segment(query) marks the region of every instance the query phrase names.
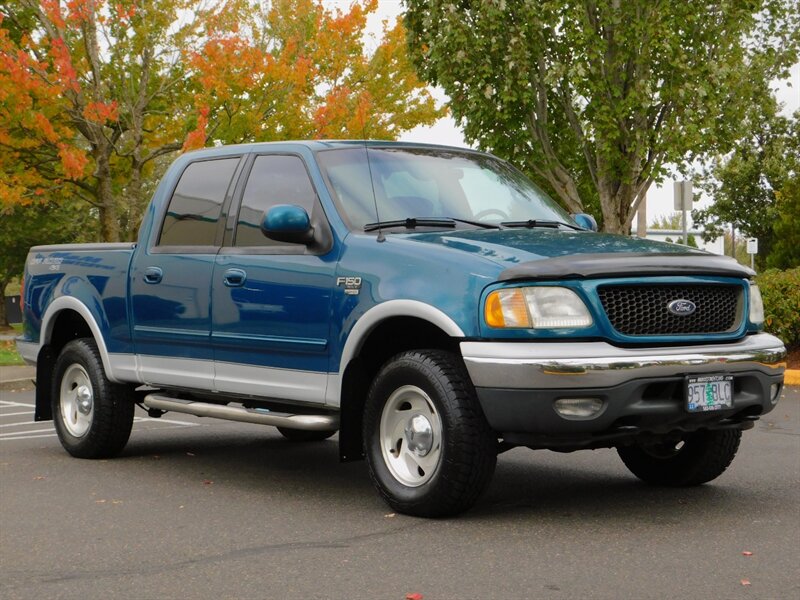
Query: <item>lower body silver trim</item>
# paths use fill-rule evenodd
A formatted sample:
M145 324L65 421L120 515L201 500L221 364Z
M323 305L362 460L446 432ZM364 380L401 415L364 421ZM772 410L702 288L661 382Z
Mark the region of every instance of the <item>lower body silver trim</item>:
M506 342L462 342L460 346L464 361L473 383L477 387L513 389L559 389L609 387L639 378L673 376L694 373L722 372L731 373L756 370L771 375L781 375L785 369L786 350L782 342L772 335L763 333L749 336L735 343L703 346L690 346L655 348L620 348L604 342L585 342L575 343L553 342L520 343Z
M34 365L36 364L40 347L38 342L31 342L25 341L20 338L16 338L15 341L18 352L25 362L30 365Z

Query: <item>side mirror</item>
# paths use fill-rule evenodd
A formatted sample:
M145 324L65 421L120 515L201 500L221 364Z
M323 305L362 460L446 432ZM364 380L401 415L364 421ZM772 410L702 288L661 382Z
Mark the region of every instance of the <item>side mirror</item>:
M596 220L592 215L584 213L579 213L577 214L571 214L572 217L578 225L585 229L597 232L598 226Z
M311 225L309 216L305 209L296 205L275 205L264 214L261 224L261 231L266 237L280 242L308 244L314 241L314 229Z

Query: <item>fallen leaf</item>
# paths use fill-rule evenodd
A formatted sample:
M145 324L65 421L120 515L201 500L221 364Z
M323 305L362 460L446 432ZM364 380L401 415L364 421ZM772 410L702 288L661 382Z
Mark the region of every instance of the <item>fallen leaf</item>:
M37 476L33 477L33 480L39 481L40 480L44 480L47 478L44 476Z
M410 593L406 595L406 600L421 600L423 599L423 595L419 593Z
M210 480L204 480L203 483L205 485L212 485L214 482Z
M741 585L744 586L750 586L751 584L751 582L747 579L742 579L741 581Z
M753 555L754 554L750 551L744 551L743 550L742 555L748 557Z

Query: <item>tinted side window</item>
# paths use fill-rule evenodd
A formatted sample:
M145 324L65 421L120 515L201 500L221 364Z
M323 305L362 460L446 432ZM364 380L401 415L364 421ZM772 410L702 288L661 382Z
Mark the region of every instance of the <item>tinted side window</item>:
M270 207L280 204L291 204L301 206L311 215L315 204L316 194L302 160L295 156L275 155L271 156L259 156L255 160L244 191L238 218L235 242L235 246L263 246L286 245L266 238L261 232L260 227L263 215Z
M183 173L170 201L159 238L159 246L207 246L215 244L222 205L239 161L239 157L195 162L189 165Z

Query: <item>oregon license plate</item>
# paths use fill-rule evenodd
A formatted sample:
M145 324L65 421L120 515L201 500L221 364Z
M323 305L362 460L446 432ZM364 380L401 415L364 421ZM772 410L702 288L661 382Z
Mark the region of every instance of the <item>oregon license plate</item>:
M728 375L687 376L686 385L686 404L688 412L699 412L714 411L732 407L733 376Z

